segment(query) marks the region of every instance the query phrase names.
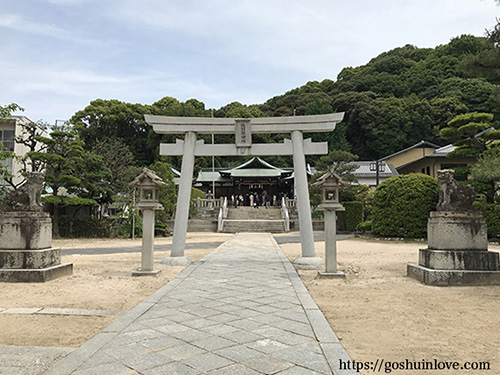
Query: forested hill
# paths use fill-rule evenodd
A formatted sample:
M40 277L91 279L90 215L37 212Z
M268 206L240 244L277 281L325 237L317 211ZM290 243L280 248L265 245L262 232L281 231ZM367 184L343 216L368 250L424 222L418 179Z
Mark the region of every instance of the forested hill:
M350 150L364 160L372 160L392 153L414 144L423 139L443 145L437 131L458 114L476 111L494 113L494 126L500 129L500 48L495 43L485 38L465 35L452 39L449 44L424 49L409 45L380 54L364 66L343 68L336 80L325 79L321 82L309 82L303 86L270 99L263 104L248 106L234 102L214 111L215 117L248 117L309 115L345 111L346 116L333 133L321 133L312 135L315 141L328 140L330 149ZM160 141L173 141L172 137L157 135L145 124L143 114L148 113L173 116L211 116L211 111L206 109L204 103L194 99L182 102L170 97L165 97L150 105L124 103L116 100L94 100L84 109L76 113L70 121L90 149L98 140L119 138L130 147L138 165L148 165L158 158L158 145ZM280 140L280 135L260 135L258 141L271 142ZM200 168L205 165L204 158L196 158ZM179 160L175 158L170 161L176 166Z
M348 143L352 146L351 152L359 155L361 159L372 159L387 155L418 142L423 139L439 144L444 143L437 135L439 129L457 114L476 111L494 113L496 127L500 127L500 64L497 70L479 70L475 59L494 50L495 46L484 38L465 35L452 39L449 44L423 49L408 45L380 54L364 66L343 68L335 81L310 82L303 86L269 100L259 108L268 116L280 116L296 114L303 115L345 111L346 115L343 122Z

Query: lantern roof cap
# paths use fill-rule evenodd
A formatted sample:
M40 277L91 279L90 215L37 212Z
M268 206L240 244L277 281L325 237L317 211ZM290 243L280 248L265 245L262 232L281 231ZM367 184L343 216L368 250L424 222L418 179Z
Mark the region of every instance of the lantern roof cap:
M167 185L155 172L147 168L144 168L142 172L128 185L131 187L139 187L139 188L145 184L152 184L158 187L168 186Z
M313 186L319 186L319 187L333 183L334 183L338 185L348 185L339 175L334 172L330 170L329 170L320 177L319 177L317 181L313 183Z

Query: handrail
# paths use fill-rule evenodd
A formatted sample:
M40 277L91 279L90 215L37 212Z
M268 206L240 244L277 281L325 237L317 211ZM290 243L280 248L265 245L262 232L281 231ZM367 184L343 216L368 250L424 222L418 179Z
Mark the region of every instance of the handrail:
M197 207L200 208L206 208L204 207L211 208L217 208L222 207L222 199L212 199L206 198L208 199L197 198L196 201Z
M221 232L223 228L223 210L222 207L219 211L218 218L218 232Z
M285 197L282 197L281 208L281 216L284 220L285 230L286 232L290 231L290 221L289 214L287 206L287 202L285 199Z
M223 206L222 204L223 211L223 215L224 219L227 218L228 212L228 204L227 197L224 197Z
M285 199L285 204L287 208L292 208L296 207L297 201L296 199L290 199L286 197L282 197Z
M228 197L224 197L223 205L222 206L219 211L218 218L218 232L221 232L223 229L224 219L227 218L228 211L227 198Z

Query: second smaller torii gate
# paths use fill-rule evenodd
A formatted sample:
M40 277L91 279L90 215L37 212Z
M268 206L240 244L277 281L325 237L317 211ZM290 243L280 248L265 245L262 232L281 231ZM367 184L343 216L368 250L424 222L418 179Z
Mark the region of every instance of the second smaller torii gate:
M146 122L151 125L157 134L184 134L184 140L178 140L172 144L160 144L160 155L171 156L183 156L175 219L171 256L164 259L163 263L174 265L186 265L191 262L184 254L195 156L236 156L293 155L294 171L302 252L302 256L293 262L305 268L316 268L322 265L322 258L317 258L315 254L308 184L306 173L305 155L328 154L328 142L313 142L309 139L303 140L303 132L329 132L334 130L337 123L343 119L344 112L324 115L240 119L232 118L177 117L145 115ZM252 144L252 133L287 133L291 134L291 140L285 139L283 143L273 144ZM203 140L197 140L197 133L202 134L235 134L235 144L205 144Z

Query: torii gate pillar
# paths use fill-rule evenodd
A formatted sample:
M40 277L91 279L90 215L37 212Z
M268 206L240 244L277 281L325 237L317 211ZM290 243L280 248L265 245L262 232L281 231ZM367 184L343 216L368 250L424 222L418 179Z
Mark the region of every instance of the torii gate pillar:
M194 166L196 137L196 133L192 132L187 132L185 136L181 171L181 175L178 192L177 203L175 214L175 221L173 238L171 256L162 260L162 263L173 265L187 265L191 263L190 259L184 256L187 228L188 223L192 183Z
M343 120L344 112L323 115L244 119L222 118L177 117L145 115L146 122L151 125L157 134L185 134L185 141L177 140L175 144L160 144L160 155L183 155L176 213L171 256L164 259L161 263L173 265L186 265L191 262L184 254L195 156L293 155L295 182L302 251L302 255L293 262L301 268L319 268L323 266L323 261L315 255L314 242L306 168L305 155L328 154L328 142L313 143L310 139L303 140L303 132L326 132L333 131L337 122ZM283 144L252 144L252 133L290 133L292 141L285 139ZM196 141L197 134L235 134L235 144L223 144L205 145L203 141Z
M309 195L308 182L306 172L306 164L303 143L303 135L301 131L295 130L291 134L293 149L293 155L294 173L295 181L294 181L297 197L297 204L301 244L302 256L296 259L293 263L305 268L312 268L321 267L323 263L322 259L315 256L314 240Z

